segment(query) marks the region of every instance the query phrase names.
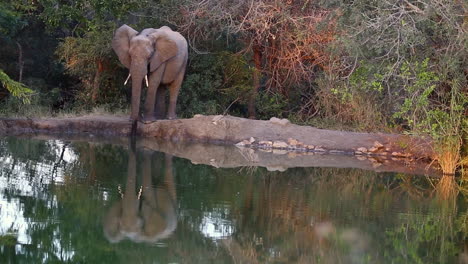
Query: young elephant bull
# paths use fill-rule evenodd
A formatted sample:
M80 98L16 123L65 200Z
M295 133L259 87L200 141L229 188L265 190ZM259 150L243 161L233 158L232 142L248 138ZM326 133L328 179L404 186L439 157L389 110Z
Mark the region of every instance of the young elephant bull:
M131 75L132 81L131 120L135 121L138 120L140 103L141 91L143 79L145 79L148 89L144 109L143 122L149 122L165 116L165 91L167 86L170 92L170 99L167 114L168 119L176 119L176 103L178 95L184 76L187 63L188 53L188 47L186 39L179 33L171 30L168 26L164 26L158 29L148 28L139 33L127 25L124 25L116 30L114 37L112 41L112 46L120 61L130 72L127 82Z

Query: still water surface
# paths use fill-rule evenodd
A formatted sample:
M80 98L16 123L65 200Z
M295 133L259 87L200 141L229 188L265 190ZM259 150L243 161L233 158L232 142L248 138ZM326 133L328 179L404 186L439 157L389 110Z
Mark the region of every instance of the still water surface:
M468 220L466 199L453 178L433 179L423 176L372 172L355 169L313 168L288 169L284 172L271 172L263 168L250 167L221 169L205 165L196 165L187 160L162 153L141 149L133 151L119 145L53 140L46 141L12 138L0 138L0 263L459 263L466 263Z

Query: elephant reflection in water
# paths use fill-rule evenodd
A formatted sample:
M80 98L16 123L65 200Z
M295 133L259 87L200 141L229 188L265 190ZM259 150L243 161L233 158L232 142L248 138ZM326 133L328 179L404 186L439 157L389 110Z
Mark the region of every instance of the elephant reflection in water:
M172 170L172 156L165 153L164 162L164 177L162 182L155 187L152 183L152 164L153 152L143 151L142 174L142 182L138 189L136 184L137 178L137 154L131 149L128 162L128 173L126 186L121 200L116 202L110 209L104 219L104 232L106 237L110 242L115 243L127 238L135 242L144 242L153 243L170 236L175 230L177 225L176 206L176 193ZM158 171L162 171L160 166L162 162L156 162Z

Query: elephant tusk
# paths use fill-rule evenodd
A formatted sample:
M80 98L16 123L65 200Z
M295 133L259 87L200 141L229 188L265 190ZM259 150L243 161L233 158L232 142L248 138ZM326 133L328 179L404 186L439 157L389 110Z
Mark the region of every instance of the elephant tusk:
M124 85L126 85L131 76L130 72L127 78L124 83Z
M149 87L148 78L146 74L145 76L146 86Z

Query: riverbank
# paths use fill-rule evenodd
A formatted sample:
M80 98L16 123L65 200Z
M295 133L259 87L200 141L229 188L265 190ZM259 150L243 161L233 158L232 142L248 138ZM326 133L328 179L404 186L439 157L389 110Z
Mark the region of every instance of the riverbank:
M302 126L291 124L288 120L273 118L267 121L261 120L254 120L230 116L209 116L197 115L190 119L162 120L147 124L138 122L137 135L143 138L168 140L174 142L192 142L234 145L245 148L261 149L268 152L299 152L324 153L416 159L430 159L434 156L431 146L430 141L405 135L376 133L361 133L319 129L308 126ZM68 118L50 118L38 119L4 118L0 119L0 134L9 135L19 135L40 133L51 134L79 134L129 136L131 132L131 123L126 116L98 115L83 116Z
M426 165L433 155L429 141L403 135L376 133L360 133L319 129L312 127L295 125L284 119L254 120L229 116L207 116L197 115L191 119L162 120L148 124L138 123L138 147L164 152L169 154L188 159L197 164L205 164L217 167L261 166L271 170L285 170L292 167L330 167L357 168L384 172L389 171L419 174L438 174L435 170ZM44 139L60 138L66 140L84 140L93 142L110 142L128 146L128 137L131 132L131 123L126 116L100 115L90 115L77 117L34 119L6 118L0 119L0 135L8 135L30 137Z

